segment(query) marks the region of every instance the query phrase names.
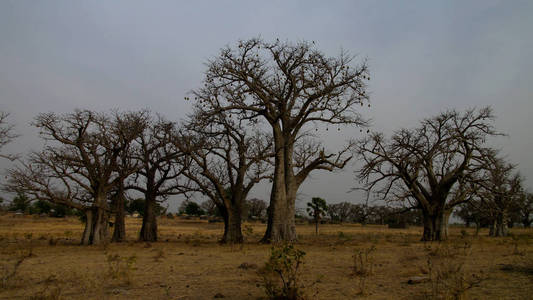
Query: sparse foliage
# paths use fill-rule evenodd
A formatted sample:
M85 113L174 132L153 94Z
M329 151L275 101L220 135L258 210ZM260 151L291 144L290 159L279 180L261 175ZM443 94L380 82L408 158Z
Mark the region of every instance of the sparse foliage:
M281 245L276 247L272 247L270 258L263 268L258 272L262 278L264 288L267 295L270 299L281 299L294 300L303 299L303 293L301 279L301 272L300 267L303 265L304 261L305 252L295 248L291 245Z
M318 225L321 219L326 213L328 208L325 200L319 197L313 197L311 202L307 202L307 211L312 217L314 221L315 225L315 234L318 235Z
M180 213L186 214L192 216L200 216L205 214L205 210L204 212L201 207L196 202L190 201L185 201L181 204L179 209Z
M29 209L30 205L30 200L24 193L24 192L19 191L13 199L9 207L10 212L11 211L19 211L25 213Z

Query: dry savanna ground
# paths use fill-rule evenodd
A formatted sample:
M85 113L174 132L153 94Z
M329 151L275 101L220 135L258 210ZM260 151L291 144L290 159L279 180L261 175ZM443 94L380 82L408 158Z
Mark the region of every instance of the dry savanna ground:
M220 245L216 242L222 232L222 223L161 218L159 222L160 242L148 244L135 241L141 219L127 219L128 238L130 242L95 246L78 246L83 226L76 218L57 219L7 215L0 216L1 274L0 298L19 299L208 299L216 298L235 299L265 299L264 282L258 271L269 258L271 246L257 243L265 229L265 224L244 224L247 242L242 245ZM421 228L391 229L380 226L347 225L321 225L319 237L315 237L313 225L298 225L299 242L294 246L306 252L299 284L307 299L424 299L457 297L471 299L531 299L533 292L533 229L512 228L512 237L488 238L484 230L476 237L473 229L452 228L450 241L443 243L419 243ZM411 277L421 277L423 282L415 284L407 283Z

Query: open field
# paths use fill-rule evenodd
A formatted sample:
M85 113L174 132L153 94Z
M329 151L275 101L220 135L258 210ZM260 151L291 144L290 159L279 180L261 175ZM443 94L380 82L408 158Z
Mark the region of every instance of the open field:
M268 259L271 246L257 244L266 226L262 224L244 224L247 240L244 245L218 245L217 240L223 231L223 224L163 218L159 220L160 242L151 244L135 242L141 219L127 219L128 238L131 242L96 246L78 246L83 227L76 218L58 219L49 218L17 217L9 214L0 216L0 257L2 282L0 298L28 299L83 299L212 299L216 295L229 299L259 299L265 296L258 270ZM352 299L358 297L369 299L428 299L438 289L438 293L450 292L459 286L463 297L470 299L530 299L533 291L533 229L512 228L513 237L488 239L486 231L481 231L479 237L473 237L474 229L451 228L450 242L427 244L420 242L421 228L389 229L379 226L321 225L319 237L314 237L314 225L299 225L297 229L300 240L296 247L305 251L305 263L302 269L302 283L306 286L305 293L309 299ZM354 275L354 253L358 250L370 249L373 245L375 249L367 263L373 266L373 272L364 278ZM411 285L406 282L412 276L443 275L439 280L447 285L439 287L434 285L435 281ZM463 281L460 285L449 277L459 273ZM247 263L249 268L238 268L243 263ZM454 272L445 272L451 266Z

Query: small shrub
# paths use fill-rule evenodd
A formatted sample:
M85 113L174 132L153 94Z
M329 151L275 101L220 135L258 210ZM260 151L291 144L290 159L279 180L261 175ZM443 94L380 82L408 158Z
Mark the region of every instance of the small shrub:
M24 235L25 239L29 242L29 245L28 252L29 250L28 257L32 257L34 256L33 251L33 239L32 241L33 234L31 233L25 233Z
M342 231L339 231L337 235L338 238L336 242L337 244L341 244L341 245L346 243L352 240L352 238L347 234Z
M373 245L368 248L360 248L355 250L355 254L353 256L353 264L352 268L353 274L358 280L359 290L359 294L363 295L367 294L367 280L373 273L373 269L375 264L375 260L374 253L376 251L376 247Z
M70 239L73 235L73 232L69 230L64 232L66 239Z
M509 237L510 236L512 240L513 250L512 254L515 255L525 256L525 251L520 251L519 249L520 237L516 235L509 233Z
M245 236L249 237L253 235L253 227L250 225L244 225L243 232L245 235Z
M467 275L465 268L465 264L471 255L471 242L468 240L464 240L458 243L442 243L434 249L429 249L427 259L427 268L430 281L430 289L426 294L427 298L432 299L463 299L466 295L467 291L480 283L483 279L480 275L476 274Z
M135 255L128 257L122 257L118 254L111 254L107 256L108 270L108 275L113 279L117 280L121 280L128 285L131 284L131 275L132 271L136 270L136 261L137 259Z
M301 281L300 267L304 264L303 257L305 256L305 252L295 248L291 245L280 245L282 246L272 247L270 256L268 261L263 268L259 271L266 294L271 299L284 299L291 300L304 299L303 292L303 287Z
M406 247L410 247L411 245L411 239L409 235L405 234L406 235L400 235L401 241L399 243L400 246Z
M249 269L257 269L258 266L254 263L249 263L245 262L241 264L237 267L240 269L248 270Z

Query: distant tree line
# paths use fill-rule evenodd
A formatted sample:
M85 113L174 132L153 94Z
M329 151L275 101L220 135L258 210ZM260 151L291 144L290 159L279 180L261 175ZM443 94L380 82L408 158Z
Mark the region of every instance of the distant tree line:
M392 225L396 224L415 225L422 225L422 213L418 210L414 210L397 207L396 208L383 205L377 205L371 206L367 204L355 204L348 202L342 202L335 204L329 204L327 208L327 214L332 222L339 223L359 223L363 225L369 224L382 225Z
M32 200L23 193L19 193L10 201L12 202L4 204L4 200L0 198L0 210L15 212L18 212L30 215L43 215L52 217L61 218L68 216L83 216L83 213L66 205L53 203L43 200ZM125 211L130 215L139 214L139 216L144 216L145 199L141 198L139 198L132 200L126 200L125 205ZM157 216L165 215L167 209L158 203L155 210Z
M206 200L200 204L192 201L183 201L180 206L178 210L179 213L182 214L194 216L206 216L222 218L222 214L216 205L211 199ZM267 212L267 207L268 205L266 201L257 198L253 198L244 201L242 210L241 211L241 220L262 221L266 220Z

